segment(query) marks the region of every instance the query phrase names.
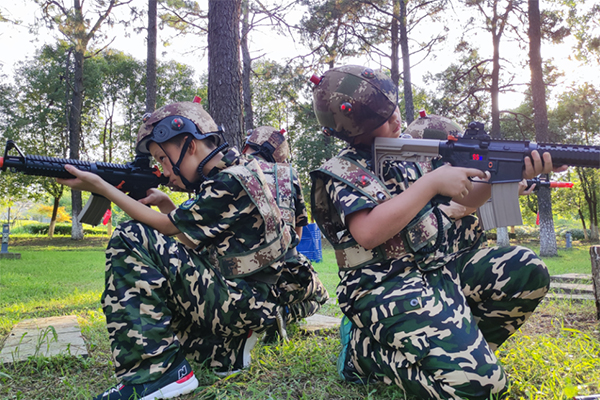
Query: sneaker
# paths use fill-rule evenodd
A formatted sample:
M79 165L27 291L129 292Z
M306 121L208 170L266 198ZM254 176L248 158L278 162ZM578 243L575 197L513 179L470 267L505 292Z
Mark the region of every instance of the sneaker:
M251 361L251 351L255 346L258 340L258 336L255 331L250 330L244 344L241 356L237 358L234 364L232 369L222 370L215 370L214 372L217 376L221 377L225 377L239 372L243 369L249 368Z
M287 329L287 325L286 321L288 310L287 306L285 307L279 306L277 310L276 319L276 324L271 326L266 330L264 335L262 339L262 343L266 345L277 343L279 338L284 342L288 342Z
M351 321L348 317L344 316L342 319L340 326L340 339L342 347L338 357L337 366L338 374L342 380L352 383L363 384L367 384L376 382L375 378L361 376L355 366L350 356L349 346L353 325Z
M102 394L94 398L94 400L144 400L169 399L177 397L181 395L190 393L198 387L198 381L193 372L188 362L184 359L178 366L170 368L162 377L155 381L142 384L130 385L121 384L108 390Z

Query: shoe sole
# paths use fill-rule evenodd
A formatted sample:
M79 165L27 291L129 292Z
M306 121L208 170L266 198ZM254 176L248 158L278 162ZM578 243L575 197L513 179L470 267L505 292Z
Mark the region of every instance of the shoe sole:
M238 373L243 369L249 368L251 361L251 351L255 346L258 340L258 336L255 331L250 331L245 343L244 342L244 347L242 353L242 362L243 364L242 369L238 369L229 371L213 371L216 376L222 377L226 377Z
M187 376L156 391L152 393L141 398L140 400L150 400L169 399L177 397L186 394L190 393L198 387L199 383L193 372L190 372Z
M278 332L280 337L283 342L288 342L288 338L286 328L286 323L281 313L278 310L276 318L278 328Z

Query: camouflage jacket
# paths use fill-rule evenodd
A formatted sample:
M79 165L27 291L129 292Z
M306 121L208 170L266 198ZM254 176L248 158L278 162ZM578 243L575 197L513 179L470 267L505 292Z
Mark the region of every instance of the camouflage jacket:
M283 163L270 163L258 158L256 159L265 176L267 184L282 214L282 218L289 227L292 235L291 248L296 247L299 243L299 239L295 232L295 228L304 226L308 224L308 219L306 207L297 173L291 164Z
M209 179L202 183L197 195L183 204L169 215L172 221L179 230L197 246L196 250L208 249L217 267L226 278L250 276L258 272L278 274L282 266L280 262L287 249L291 239L288 229L286 229L279 210L266 182L265 177L256 161L239 155L235 148L226 153L220 162L208 175Z
M311 173L313 184L311 194L311 204L313 216L324 234L336 251L336 256L340 270L350 270L395 259L404 258L417 262L421 270L430 270L438 268L448 262L457 250L470 245L453 243L453 234L447 234L453 223L442 211L430 204L423 208L401 232L383 244L371 250L365 249L356 242L345 225L345 216L363 209L371 209L405 190L426 172L435 167L429 163L387 162L383 167L383 182L371 172L371 155L370 148L347 147L317 170ZM442 230L440 244L431 251L419 251L431 248L437 238L439 231L439 226Z

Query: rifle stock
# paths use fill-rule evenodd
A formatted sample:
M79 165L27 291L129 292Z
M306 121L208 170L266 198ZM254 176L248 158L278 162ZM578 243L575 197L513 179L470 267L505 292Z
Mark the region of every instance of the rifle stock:
M65 170L64 166L70 164L81 170L93 173L99 176L105 181L123 191L136 200L145 197L148 189L168 184L169 180L156 167L150 165L151 160L149 155L137 155L133 161L126 164L119 164L100 162L88 162L80 160L57 158L35 155L25 155L19 148L14 141L8 140L5 147L4 156L0 158L0 171L22 172L27 175L70 179L75 177ZM81 222L93 225L98 225L103 215L110 205L110 201L93 193L78 218ZM17 151L17 156L7 154L13 149Z

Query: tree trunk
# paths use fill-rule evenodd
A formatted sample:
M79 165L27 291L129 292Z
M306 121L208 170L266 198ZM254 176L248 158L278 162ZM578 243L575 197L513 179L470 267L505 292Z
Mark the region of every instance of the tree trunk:
M79 48L75 48L74 53L74 59L75 63L74 70L74 75L72 99L69 116L69 126L70 130L69 134L70 158L78 160L80 156L81 124L81 114L83 103L83 76L84 54L84 49ZM83 229L77 218L82 209L82 196L80 191L76 190L71 190L72 204L72 224L71 239L76 240L83 240Z
M248 44L248 37L250 29L248 22L249 13L248 0L243 0L242 9L242 13L243 17L242 21L241 40L242 62L243 99L244 109L244 127L246 131L254 129L252 101L251 76L252 71L251 67L252 61L250 55Z
M600 246L590 246L590 252L592 271L591 271L594 293L595 300L596 306L596 316L597 320L600 320Z
M54 197L52 214L51 216L50 225L49 223L48 237L52 238L54 234L57 216L59 205L60 198Z
M588 240L589 239L586 226L585 218L581 210L582 209L578 209L579 216L582 223L583 230L584 240Z
M404 96L406 119L407 124L413 123L414 118L414 107L412 89L410 58L406 21L406 5L405 0L399 0L400 8L400 18L399 22L400 36L400 45L402 54L403 70L403 80Z
M492 118L491 135L494 139L501 139L502 137L500 130L500 121L499 98L499 83L500 63L499 50L501 34L496 32L492 32L493 40L493 58L492 65L493 63L492 72L492 79L490 91L491 99L491 116Z
M391 75L391 79L397 87L399 85L400 76L399 71L399 49L400 45L399 36L400 5L403 0L393 0L393 12L391 24L391 57L390 55L391 62L390 71Z
M156 107L157 87L156 65L157 61L156 57L157 41L157 0L148 0L148 26L147 49L147 57L146 98L146 113L150 113L154 111Z
M529 6L528 10L530 47L529 52L531 76L531 88L534 112L534 122L536 134L536 141L541 142L549 142L547 110L544 80L543 79L543 74L541 52L541 20L538 0L529 0ZM538 192L538 207L540 219L540 255L545 257L552 256L557 256L557 246L552 213L551 192L549 188L541 188Z
M496 245L500 247L509 247L510 243L508 231L507 227L498 227L496 230Z
M225 136L231 146L241 147L243 136L242 87L241 82L239 25L241 5L241 0L209 0L208 27L208 63L209 67L208 82L208 98L210 107L209 111L216 123L223 126L225 130Z

